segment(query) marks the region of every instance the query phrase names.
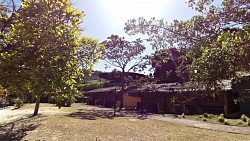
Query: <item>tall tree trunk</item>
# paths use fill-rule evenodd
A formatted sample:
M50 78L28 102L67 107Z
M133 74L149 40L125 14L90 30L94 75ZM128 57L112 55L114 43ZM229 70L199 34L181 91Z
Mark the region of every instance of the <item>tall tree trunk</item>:
M39 96L36 100L35 110L34 111L33 116L37 116L39 108L40 102L40 98Z
M119 110L120 112L123 107L123 98L124 100L123 96L125 89L125 69L122 69L121 80L122 89L121 90L119 94L120 100L120 105Z
M114 96L114 106L113 117L115 117L116 113L116 92L117 91L113 92Z

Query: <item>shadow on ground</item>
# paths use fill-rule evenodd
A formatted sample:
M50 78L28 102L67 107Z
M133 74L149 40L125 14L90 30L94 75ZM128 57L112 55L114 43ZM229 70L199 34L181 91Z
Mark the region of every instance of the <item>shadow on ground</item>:
M113 119L114 117L113 111L111 110L98 110L94 109L90 110L86 110L78 109L78 112L75 112L68 115L67 116L79 119L88 120L96 120L98 118L102 118ZM140 113L133 111L123 111L119 112L116 112L115 117L133 117L141 120L148 119L148 116L151 114Z
M46 116L40 116L36 117L26 116L28 117L21 118L12 122L3 124L0 124L0 141L14 141L21 140L27 135L29 131L35 130L40 124L40 121Z

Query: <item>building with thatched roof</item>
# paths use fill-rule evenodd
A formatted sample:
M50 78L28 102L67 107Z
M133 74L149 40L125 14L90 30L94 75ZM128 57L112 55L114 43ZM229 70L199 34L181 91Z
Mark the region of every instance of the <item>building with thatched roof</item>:
M117 96L120 92L121 94L121 87L117 86L112 86L114 87L110 87L95 89L87 92L84 94L88 97L87 104L94 105L101 105L105 107L111 107L118 106L120 102L117 98ZM134 108L136 107L138 102L141 102L141 98L140 97L136 97L128 95L128 92L135 87L131 86L129 87L127 87L123 93L123 106L126 108Z
M136 96L141 98L141 102L138 104L138 108L145 109L146 111L160 113L185 113L189 114L206 112L213 113L224 113L226 114L236 112L238 109L238 105L234 103L234 94L231 87L231 81L225 80L220 83L220 91L211 91L208 93L203 85L196 84L196 86L192 83L187 82L182 84L178 83L174 83L152 84L146 85L136 89L129 91L129 95L136 97Z

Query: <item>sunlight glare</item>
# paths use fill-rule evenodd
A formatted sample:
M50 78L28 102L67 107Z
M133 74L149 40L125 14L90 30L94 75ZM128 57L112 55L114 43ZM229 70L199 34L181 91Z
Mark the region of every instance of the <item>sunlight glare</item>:
M105 9L109 18L115 19L116 23L123 23L129 19L134 18L142 17L149 18L155 17L160 18L164 17L163 16L164 9L166 8L169 1L170 0L102 0L102 5Z

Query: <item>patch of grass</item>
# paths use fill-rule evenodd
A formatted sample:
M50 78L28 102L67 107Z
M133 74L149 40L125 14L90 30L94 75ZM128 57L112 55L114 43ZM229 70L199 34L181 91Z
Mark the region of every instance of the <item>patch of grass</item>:
M206 114L198 115L186 115L186 118L189 119L201 121L212 123L221 124L225 124L224 121L225 120L227 121L226 125L229 124L227 125L235 126L239 126L243 127L250 126L250 119L249 121L247 117L247 122L243 122L240 118L236 119L232 119L224 117L224 114L217 115L205 113Z

